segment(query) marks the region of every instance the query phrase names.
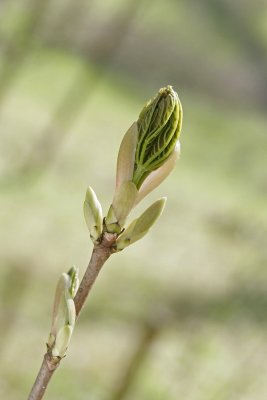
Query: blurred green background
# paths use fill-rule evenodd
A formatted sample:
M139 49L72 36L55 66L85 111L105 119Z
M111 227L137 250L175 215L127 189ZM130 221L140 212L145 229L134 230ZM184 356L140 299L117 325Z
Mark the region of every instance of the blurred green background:
M0 0L0 193L1 239L0 297L1 303L0 328L0 398L10 400L25 399L40 365L50 327L52 302L57 278L73 264L80 267L80 277L85 270L92 248L83 218L82 205L87 184L93 187L107 210L113 195L117 151L123 134L137 117L142 106L161 87L171 83L178 92L184 109L184 122L181 140L182 155L175 171L134 213L139 213L153 200L168 195L167 206L160 221L144 239L108 261L98 279L76 328L67 357L53 378L46 395L46 399L163 400L267 400L267 245L266 170L267 146L267 2L263 0L202 0L161 1L135 0L78 1L46 0Z

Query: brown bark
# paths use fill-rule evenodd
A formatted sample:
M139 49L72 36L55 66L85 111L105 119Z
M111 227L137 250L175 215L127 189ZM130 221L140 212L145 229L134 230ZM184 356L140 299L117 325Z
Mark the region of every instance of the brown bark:
M105 233L101 242L99 245L95 245L91 258L86 271L81 282L75 297L74 301L76 309L76 316L77 318L93 285L102 267L107 260L113 252L113 244L115 243L116 237L115 235L109 233Z
M94 246L91 258L86 271L74 299L76 310L76 316L77 318L97 277L103 265L114 251L113 246L116 240L116 235L105 232L103 235L101 243ZM51 355L51 350L48 350L44 357L44 359L29 396L27 400L40 400L42 399L49 382L54 372L60 363L61 359Z
M59 358L55 358L50 355L47 352L44 356L44 358L38 374L35 381L29 396L27 400L38 400L42 399L48 384L54 372L59 365L60 361L60 359Z

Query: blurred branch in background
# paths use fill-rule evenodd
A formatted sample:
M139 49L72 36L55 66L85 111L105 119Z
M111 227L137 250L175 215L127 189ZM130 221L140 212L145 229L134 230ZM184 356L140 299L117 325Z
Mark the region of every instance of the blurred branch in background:
M148 306L148 312L141 318L135 320L134 326L138 327L139 334L135 344L135 350L131 352L121 368L122 374L117 380L117 384L114 388L109 400L125 400L131 392L136 392L135 384L141 370L146 362L152 347L164 331L172 329L181 333L181 328L186 331L186 327L194 326L196 331L207 323L212 324L219 325L218 329L223 331L223 326L238 335L238 329L243 329L245 323L253 325L258 324L263 327L266 325L265 312L267 305L267 296L264 289L260 290L256 287L248 285L243 287L239 287L233 288L231 292L222 294L216 298L192 295L178 296L165 296L166 301L157 305L157 299ZM235 368L235 375L231 378L233 386L219 385L215 391L218 396L224 393L231 393L236 384L237 375L241 377L244 366L252 357L257 348L253 348L244 353L238 362ZM121 315L119 312L120 319L126 323L134 323L131 318L128 322L129 315ZM108 316L103 308L100 316L105 320ZM194 348L187 350L192 352L192 357L194 357ZM263 332L258 339L262 338Z
M6 48L0 83L0 104L5 97L24 61L36 45L47 47L59 47L77 55L81 62L76 72L76 76L70 84L66 94L55 110L48 125L39 133L36 141L29 145L28 153L20 165L12 172L13 178L27 176L29 172L35 178L48 167L90 96L92 96L103 76L115 64L117 71L125 71L136 79L149 82L156 70L167 80L171 79L175 82L179 74L179 81L199 89L214 93L218 98L227 97L234 104L235 100L255 102L264 109L267 101L267 81L265 72L267 67L265 44L261 41L250 23L248 7L244 7L241 12L240 7L225 0L214 2L207 0L197 6L205 9L205 17L215 23L217 32L222 37L229 37L229 41L238 44L248 60L245 66L240 59L236 65L232 64L225 70L224 66L218 69L205 60L200 60L200 64L196 63L194 57L194 51L189 44L185 52L186 42L177 54L176 38L154 28L143 32L135 31L132 38L133 44L130 51L126 49L122 58L119 54L128 35L133 28L141 9L146 11L146 0L130 1L126 5L116 4L110 15L96 14L97 2L91 2L89 6L80 0L76 2L68 2L54 10L56 3L38 1L24 2L25 16L18 18L17 26L11 38L4 41ZM98 71L93 78L88 76L87 71L88 63L97 64ZM158 54L169 63L153 63L155 71L149 72L152 60L158 60ZM178 15L180 10L177 4L174 9ZM157 2L148 12L158 7ZM212 76L207 71L213 67ZM142 57L142 63L137 61ZM249 77L254 74L254 80ZM5 180L12 178L8 176Z
M266 109L267 103L267 48L256 33L254 26L251 22L249 9L248 11L245 6L243 10L242 1L233 2L228 0L219 0L215 1L211 0L206 0L202 3L206 8L206 12L213 18L217 28L221 30L222 35L227 35L233 42L237 43L244 52L245 56L252 65L254 66L257 77L261 82L261 87L259 87L259 99L262 109Z
M19 316L21 310L20 309L24 297L34 278L31 270L29 267L29 263L25 261L19 263L13 262L7 263L4 275L1 280L0 302L3 306L0 315L1 336L0 347L0 354L2 359L4 351L7 350L7 345L10 340L9 334L12 333L13 328L16 321Z
M70 87L67 94L53 115L49 126L42 132L40 138L34 146L24 165L22 166L21 173L24 174L37 168L43 171L45 166L49 166L50 163L65 136L88 100L93 94L106 71L109 67L118 52L126 34L131 28L131 24L136 16L138 9L138 3L142 3L143 0L138 1L133 0L127 3L126 9L117 17L112 21L112 34L109 39L100 37L95 44L95 48L100 56L103 67L102 73L99 73L89 85L84 85L87 77L86 64L82 69L84 70L78 72L76 77Z
M34 178L38 177L50 164L53 158L56 154L63 140L66 136L81 111L88 100L93 94L101 80L115 58L123 43L128 31L130 31L133 23L144 0L131 0L123 10L119 10L118 14L109 23L110 27L109 34L104 37L100 34L100 37L95 40L92 57L97 59L102 66L99 72L89 84L86 62L77 72L76 76L70 86L66 95L55 111L48 126L41 132L39 137L27 156L27 158L17 171L12 171L13 179L21 178L29 174L33 174ZM75 10L80 8L79 2L69 4L65 10L59 21L59 24L65 23L64 18L69 18L70 13L76 15ZM27 31L32 32L33 26L36 26L38 19L33 17L35 24ZM40 10L34 9L34 15L40 16ZM15 62L11 57L10 62Z
M264 285L260 286L259 283L241 281L236 283L232 288L215 295L200 293L187 292L183 294L160 292L160 287L152 300L143 304L144 312L140 312L140 316L132 315L130 310L124 311L123 307L117 304L104 307L95 306L91 311L90 316L85 313L85 319L91 320L100 318L106 320L110 315L127 323L133 323L137 326L146 328L145 322L154 329L162 329L181 324L185 326L192 321L202 324L209 321L213 324L220 325L226 324L229 326L242 326L241 322L253 325L265 326L267 322L266 318L267 296ZM160 296L163 300L159 306L155 306Z
M44 313L50 311L51 302L47 288L53 278L75 259L82 266L89 250L81 251L81 244L86 240L79 224L81 195L77 188L77 180L84 180L84 171L94 171L102 156L106 160L109 149L103 143L119 140L118 121L121 111L124 122L133 114L145 92L166 83L179 84L187 115L183 159L178 169L166 184L170 195L168 206L170 218L162 222L162 233L138 248L138 256L148 261L146 268L140 268L135 256L129 254L129 265L119 256L113 270L107 268L80 324L80 338L72 345L73 365L66 363L62 375L58 376L49 394L53 400L60 398L63 384L66 390L66 400L90 395L95 399L145 399L158 397L170 400L179 398L206 399L266 399L266 378L266 279L266 150L266 60L267 56L266 5L264 0L181 1L125 2L110 0L103 2L80 0L75 1L1 0L0 5L1 58L0 63L0 138L1 199L0 216L2 229L0 299L3 305L0 318L1 334L1 359L0 398L16 400L27 391L38 362L35 349L39 345L46 320L40 316L39 304L44 304ZM170 317L159 325L145 322L159 298L170 313ZM176 249L166 261L164 277L159 270L162 254L158 259L152 251L156 249ZM97 191L110 184L113 178L111 170L100 172ZM88 116L81 114L84 106L90 99ZM172 396L163 391L175 381ZM52 173L37 181L51 164ZM96 142L96 154L91 148L91 142ZM105 119L100 107L105 104ZM59 163L52 164L59 153ZM71 379L78 369L77 380ZM169 238L170 225L174 234ZM121 283L122 275L128 283Z
M47 8L50 0L42 1L44 0L33 0L24 4L24 9L18 19L18 23L11 35L11 37L3 38L3 44L2 42L4 56L3 59L3 64L0 70L0 107L7 95L9 90L21 69L24 62L26 61L29 54L32 50L33 45L36 44L36 40L38 36L38 32L41 26Z
M126 399L134 384L137 375L140 369L143 365L145 361L152 346L160 333L162 328L159 321L150 322L149 319L151 318L149 314L147 321L144 321L143 324L139 324L139 328L140 332L139 340L135 345L135 349L126 361L125 366L121 368L119 372L122 372L122 374L119 378L117 384L112 393L109 400L122 400Z

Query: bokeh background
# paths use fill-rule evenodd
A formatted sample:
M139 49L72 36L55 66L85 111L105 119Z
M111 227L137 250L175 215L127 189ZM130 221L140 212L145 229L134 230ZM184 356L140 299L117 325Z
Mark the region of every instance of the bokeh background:
M142 106L161 87L171 83L178 92L185 110L182 136L182 155L175 171L134 213L139 213L153 200L168 195L167 207L160 221L145 238L109 260L100 275L77 325L67 357L55 375L47 392L46 399L136 400L214 400L265 400L267 396L267 201L267 114L267 2L263 0L202 0L127 0L88 1L84 0L0 0L0 184L1 248L0 289L1 308L0 323L0 397L9 400L25 399L41 363L50 326L52 302L58 277L73 264L80 267L80 277L85 270L92 248L83 218L82 205L87 185L94 187L106 211L113 195L117 151L123 134L136 118Z

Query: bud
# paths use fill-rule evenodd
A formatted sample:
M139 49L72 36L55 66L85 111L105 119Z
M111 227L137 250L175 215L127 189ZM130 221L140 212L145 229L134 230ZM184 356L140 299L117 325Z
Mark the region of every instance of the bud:
M73 301L79 285L78 276L78 270L73 266L68 272L62 274L57 286L54 303L52 323L51 331L49 337L48 346L51 352L54 357L64 357L67 350L72 333L75 324L76 314L74 300Z
M174 168L177 160L179 158L180 152L180 143L178 140L173 151L169 157L163 165L159 168L155 170L146 178L138 192L138 195L136 199L136 204L140 202L144 197L152 191L164 181L165 179L170 173Z
M160 216L164 208L166 202L166 198L161 198L152 204L143 214L133 221L119 237L116 242L116 250L118 251L122 250L126 247L140 239L146 235L152 226Z
M180 134L182 121L182 108L177 94L170 85L168 87L160 89L158 93L154 99L149 101L140 114L137 122L138 134L137 144L135 154L135 162L132 179L138 190L146 178L151 172L161 167L173 152Z
M87 226L89 230L91 239L92 239L93 243L98 243L102 233L102 223L103 219L102 212L102 208L100 202L99 202L95 193L91 187L88 187L84 203L84 215Z
M115 194L112 205L110 207L107 215L105 221L106 228L110 232L116 233L120 233L123 226L128 215L134 206L136 199L138 193L136 187L132 181L128 181L123 183Z
M137 204L149 193L153 190L167 177L174 167L177 159L180 153L180 145L178 140L180 135L182 123L182 107L177 94L170 85L165 88L160 89L155 98L149 101L143 109L140 114L137 122L133 123L126 133L122 141L119 151L117 163L116 188L115 195L106 220L107 231L117 233L120 231L127 216L133 207ZM135 186L136 191L130 190L129 182ZM117 217L122 214L121 221ZM128 201L124 198L128 196ZM125 205L127 202L127 210Z

